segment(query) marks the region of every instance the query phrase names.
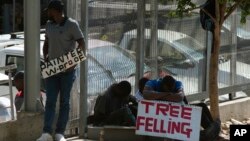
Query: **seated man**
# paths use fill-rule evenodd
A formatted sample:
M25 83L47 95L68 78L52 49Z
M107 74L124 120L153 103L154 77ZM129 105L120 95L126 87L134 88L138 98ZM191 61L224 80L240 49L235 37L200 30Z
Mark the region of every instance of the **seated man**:
M145 98L143 98L143 93L142 95L144 87L147 81L149 81L149 79L145 77L142 77L139 81L138 85L138 89L135 95L135 96L138 102L139 101Z
M23 104L24 98L24 71L20 71L16 73L14 77L14 82L15 86L18 91L15 97L15 101L14 101L15 103L16 111L20 111ZM46 97L45 93L41 91L39 100L39 104L43 105L39 108L42 108L37 110L39 110L43 111L43 110L45 106L45 101Z
M188 103L183 91L183 87L181 82L176 80L171 76L167 75L161 79L153 80L149 80L145 85L143 92L143 96L145 99L152 100L162 100L174 102L178 102L188 104ZM203 141L209 141L213 140L217 138L220 132L220 120L216 120L214 121L212 117L210 112L205 103L200 103L196 104L192 104L196 106L202 107L201 124L204 130L203 129L200 133L200 140Z
M135 124L135 117L132 113L131 109L129 107L129 103L131 102L136 105L136 101L135 98L130 95L131 91L131 86L129 82L125 81L121 81L120 83L116 83L112 85L102 94L98 96L94 109L94 126L113 125L130 126L134 126Z
M176 102L183 102L184 98L184 95L182 83L180 81L176 81L172 76L168 75L164 77L159 79L151 80L147 81L143 90L143 95L144 99L149 100L162 100Z

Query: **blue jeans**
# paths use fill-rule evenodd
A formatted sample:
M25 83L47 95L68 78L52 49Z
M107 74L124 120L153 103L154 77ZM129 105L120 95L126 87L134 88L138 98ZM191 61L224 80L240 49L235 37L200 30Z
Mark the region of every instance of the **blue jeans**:
M55 132L57 133L64 134L65 129L68 121L69 116L70 102L70 92L76 76L75 75L75 70L72 71L60 73L50 77L45 80L46 84L46 93L47 97L46 102L44 120L44 125L43 132L46 133L52 133L52 128L53 122L55 115L55 111L58 94L60 94L60 101L59 114L56 126L56 128Z

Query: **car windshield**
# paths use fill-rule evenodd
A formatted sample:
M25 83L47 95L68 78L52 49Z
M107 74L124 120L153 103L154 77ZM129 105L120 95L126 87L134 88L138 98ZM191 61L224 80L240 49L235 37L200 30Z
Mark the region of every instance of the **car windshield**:
M184 37L186 38L182 38L174 41L174 43L176 43L184 45L186 47L198 52L201 52L206 48L200 44L200 43L193 39L189 37Z
M129 54L120 48L113 45L109 45L111 46L104 46L93 48L89 50L89 54L95 58L101 64L108 70L112 72L113 76L117 79L121 78L121 79L129 77L130 75L135 73L135 62L132 58L132 55L130 58Z
M203 56L205 52L205 47L203 46L198 42L189 37L185 38L184 38L177 40L176 39L173 43L174 45L179 47L179 51L180 50L185 53L191 55L193 59L197 61L203 58Z
M88 95L97 95L107 88L112 84L115 82L114 79L110 73L104 69L101 65L90 57L89 56L88 63L88 85ZM78 80L80 77L80 70L78 66L76 73ZM78 84L80 84L79 82ZM78 88L80 88L79 86Z

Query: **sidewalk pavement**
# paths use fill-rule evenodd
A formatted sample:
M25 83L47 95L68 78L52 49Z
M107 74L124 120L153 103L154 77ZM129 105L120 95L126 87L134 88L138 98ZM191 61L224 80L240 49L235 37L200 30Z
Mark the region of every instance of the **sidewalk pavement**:
M79 139L79 137L70 137L72 138L67 138L67 141L97 141L95 140L83 139Z

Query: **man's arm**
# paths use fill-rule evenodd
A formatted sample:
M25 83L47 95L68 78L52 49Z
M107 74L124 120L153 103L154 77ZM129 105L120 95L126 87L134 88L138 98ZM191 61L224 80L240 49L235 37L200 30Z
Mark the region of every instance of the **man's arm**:
M183 90L179 90L178 92L174 93L169 93L169 95L167 95L160 100L162 100L174 102L182 102L184 98L184 94Z
M48 49L49 47L48 42L48 38L45 34L45 39L43 47L43 49L44 61L47 62L48 60Z
M143 95L144 99L149 100L161 100L175 102L181 102L183 99L183 91L179 91L178 93L164 92L160 92L154 91L151 87L145 86L143 91Z
M145 86L143 90L143 95L144 99L149 100L160 100L170 94L168 93L158 92L154 90L150 87L149 86Z
M84 52L85 50L85 42L83 38L78 39L76 40L78 44L78 47L82 49Z

